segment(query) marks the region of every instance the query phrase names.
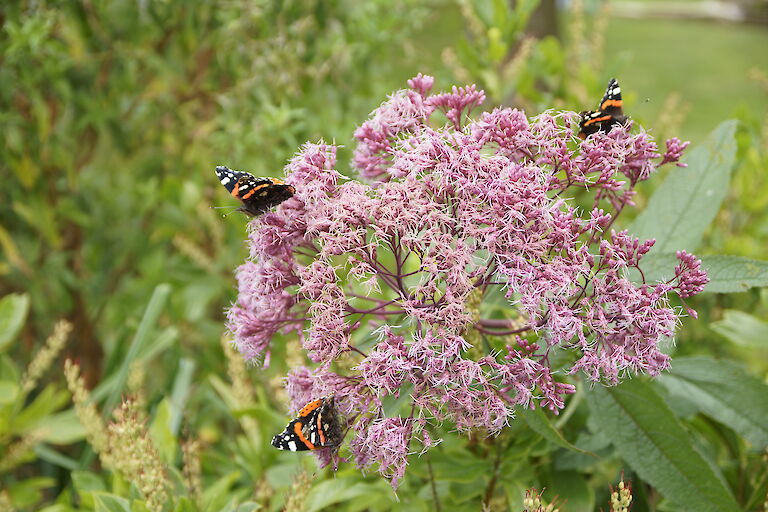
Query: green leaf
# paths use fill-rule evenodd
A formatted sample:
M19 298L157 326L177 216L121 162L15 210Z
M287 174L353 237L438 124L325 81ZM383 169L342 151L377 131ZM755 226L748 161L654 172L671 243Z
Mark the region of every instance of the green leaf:
M44 390L36 396L34 400L30 403L12 420L11 427L15 432L28 432L39 427L45 427L47 419L55 411L66 404L69 400L69 394L63 390L57 389L52 383L44 388Z
M94 496L95 508L96 512L131 512L131 509L129 500L112 494L98 492L94 492Z
M768 324L750 314L735 310L725 310L723 319L711 324L712 329L723 336L736 345L752 348L757 348L768 349Z
M652 251L659 254L670 253L683 249L693 251L698 247L705 231L716 215L726 195L736 155L736 144L734 136L737 124L735 120L722 122L710 135L706 141L690 151L685 159L689 167L673 169L651 198L647 206L628 230L635 236L641 239L656 238L656 243Z
M228 492L241 475L240 471L236 471L220 477L217 481L210 485L204 490L202 498L203 504L203 510L217 510L223 506L226 502Z
M380 500L389 500L394 501L393 495L384 480L380 480L376 483L371 484L361 482L359 477L350 477L336 478L332 480L325 480L314 486L308 495L306 501L306 512L314 512L336 503L340 503L357 497L377 495Z
M154 512L149 509L146 501L135 499L133 499L130 503L131 508L131 512Z
M750 375L740 366L734 362L703 357L675 358L671 372L662 376L660 380L672 395L679 395L696 404L704 413L734 430L753 444L756 450L761 450L768 446L768 386L759 379Z
M110 415L119 402L132 363L136 358L143 346L147 344L150 340L151 329L156 323L170 293L171 289L170 285L166 284L159 284L154 290L138 328L120 368L117 374L115 383L104 405L103 413L106 418Z
M82 471L78 470L71 473L71 477L74 488L79 493L97 491L105 491L106 487L103 480L96 474L89 471Z
M187 358L182 358L179 362L179 368L174 381L169 404L170 405L171 415L169 422L170 431L174 435L178 434L187 400L192 387L192 379L195 367L194 360Z
M85 429L77 417L74 408L68 410L47 416L44 420L43 427L43 440L50 443L63 445L70 444L83 439L85 436Z
M726 255L706 256L702 258L702 263L711 281L705 287L704 292L715 293L725 293L742 292L754 287L768 287L768 262Z
M585 478L585 476L576 472L566 471L568 472L555 472L551 475L548 483L546 487L547 495L551 497L558 496L562 497L567 500L567 508L568 512L592 512L595 508L595 491L589 485Z
M13 403L16 399L18 395L19 390L19 386L16 382L6 381L0 381L0 405L5 405Z
M409 382L403 384L399 390L399 396L389 395L385 396L382 400L382 407L384 416L390 418L400 416L407 416L410 409L411 399L412 401L411 394L415 386Z
M197 509L193 503L188 497L184 496L179 496L176 500L176 504L173 512L197 512Z
M733 496L713 467L695 449L688 434L661 397L650 385L637 378L612 388L597 386L587 394L592 413L603 434L609 438L619 454L643 479L655 487L668 499L681 509L703 512L716 511L720 512L741 510Z
M263 507L256 503L251 501L247 501L237 506L236 512L254 512L261 509Z
M150 433L155 444L163 459L166 463L174 461L176 456L177 446L176 439L170 427L170 421L171 415L169 401L166 397L159 404L156 410L155 415L150 427Z
M702 267L706 270L710 280L704 289L702 293L725 293L742 292L754 287L763 287L768 286L768 262L727 255L702 256ZM668 280L674 277L674 268L679 262L674 254L660 254L652 252L642 259L641 266L646 282L651 283ZM635 282L639 282L641 275L632 269L629 273L630 279Z
M28 477L8 485L7 491L11 501L17 509L26 510L32 510L33 506L41 501L44 489L56 486L56 480L49 477Z
M10 343L15 339L24 323L29 309L30 300L28 295L24 294L9 294L0 299L0 351L4 351Z
M33 449L36 455L41 459L71 471L77 469L79 465L77 461L60 453L44 444L36 444Z
M518 409L517 413L518 417L522 418L532 430L556 445L567 449L596 457L596 455L578 448L566 440L560 432L554 427L545 413L538 406L535 410L527 409Z

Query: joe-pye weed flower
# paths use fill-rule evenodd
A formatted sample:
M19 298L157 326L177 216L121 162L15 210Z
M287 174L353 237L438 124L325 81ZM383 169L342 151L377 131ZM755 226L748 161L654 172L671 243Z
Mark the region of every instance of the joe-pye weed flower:
M238 270L239 294L227 321L244 358L268 360L271 339L278 332L299 337L314 367L293 368L285 381L294 412L311 399L333 394L350 431L349 451L361 469L374 465L397 486L404 474L408 455L436 445L428 431L435 422L447 422L461 431L478 428L496 434L512 417L515 406L547 408L557 413L576 386L563 380L580 370L589 380L615 384L630 372L656 375L669 366L669 357L658 349L659 341L673 335L683 309L670 306L670 293L686 298L699 292L708 280L696 258L681 252L674 279L664 283L632 282L627 276L654 244L612 229L616 216L632 203L636 185L652 176L660 164L677 162L686 144L672 138L663 154L648 134L623 125L578 141L576 114L546 112L531 119L517 109L499 108L470 117L472 110L483 102L484 94L473 86L431 96L433 78L420 75L382 104L355 133L354 170L367 181L348 180L337 169L335 145L307 143L286 167L286 182L296 188L295 196L250 224L250 257ZM404 415L386 417L382 403L407 392L409 404ZM576 355L566 368L553 368L551 355L556 349ZM592 205L584 211L574 206L574 194L590 194ZM316 452L325 464L333 454L327 449Z

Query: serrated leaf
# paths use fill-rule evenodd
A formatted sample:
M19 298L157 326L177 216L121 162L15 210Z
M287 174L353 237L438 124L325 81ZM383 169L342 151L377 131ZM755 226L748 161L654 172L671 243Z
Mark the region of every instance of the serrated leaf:
M675 358L671 371L659 378L672 395L681 395L698 406L702 412L731 428L753 444L755 449L761 450L768 446L768 386L759 379L748 374L744 368L733 362L724 360L717 360L706 357Z
M711 324L712 329L723 336L736 345L746 347L768 349L768 324L750 314L735 310L725 310L722 320L715 322Z
M709 135L706 141L690 151L684 159L689 167L673 169L651 198L647 206L628 229L632 234L641 239L656 238L656 243L652 252L658 254L672 253L682 249L693 251L698 247L705 231L716 215L726 195L736 155L735 131L737 123L734 119L722 123Z
M637 378L612 388L596 386L587 395L593 415L598 416L601 432L610 439L618 454L647 482L654 486L668 499L682 510L694 510L700 512L717 512L736 511L740 509L731 492L725 485L723 480L693 446L690 437L661 397L647 384Z
M0 351L5 350L10 343L15 339L24 323L29 309L29 296L25 294L9 294L0 299Z
M538 406L535 410L525 409L518 409L517 413L518 417L522 418L532 430L556 445L567 449L596 457L596 455L581 449L568 442L558 430L554 427L545 413Z

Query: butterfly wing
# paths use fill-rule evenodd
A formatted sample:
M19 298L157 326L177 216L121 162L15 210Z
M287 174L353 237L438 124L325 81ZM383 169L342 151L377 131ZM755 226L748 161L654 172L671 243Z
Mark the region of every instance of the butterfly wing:
M323 399L318 399L310 402L300 410L297 418L288 423L283 432L274 436L271 445L281 450L298 451L314 450L318 447L316 444L318 436L313 426L318 424L318 419L323 401Z
M586 111L581 113L579 138L585 139L586 137L595 133L601 129L601 124L611 118L600 111Z
M324 447L330 447L338 445L341 440L341 431L332 397L312 401L303 407L299 412L299 416L288 424L282 433L274 436L271 445L278 449L292 451L300 451L313 450Z
M614 77L609 82L603 97L600 103L598 110L581 112L579 137L583 139L599 131L608 132L614 126L626 122L627 118L623 113L623 103L620 86Z
M609 82L604 95L599 106L599 110L605 114L615 117L619 117L623 116L623 104L620 86L615 78L612 78Z
M254 177L248 173L232 170L225 166L216 166L216 174L222 185L226 188L228 192L232 193L236 184L242 178L246 176Z
M251 216L258 216L293 196L295 192L294 187L285 184L278 180L270 178L258 178L248 172L236 171L223 166L216 166L217 177L230 194L240 200L244 204L239 210Z

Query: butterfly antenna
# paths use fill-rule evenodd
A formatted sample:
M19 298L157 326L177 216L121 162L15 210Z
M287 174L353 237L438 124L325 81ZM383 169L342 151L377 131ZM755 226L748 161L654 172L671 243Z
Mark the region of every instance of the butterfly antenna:
M224 218L231 214L239 209L239 207L225 206L212 206L209 208L216 209L230 209L232 210L221 216Z

